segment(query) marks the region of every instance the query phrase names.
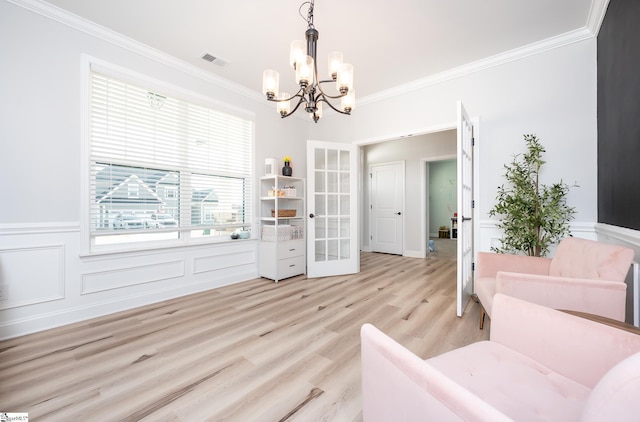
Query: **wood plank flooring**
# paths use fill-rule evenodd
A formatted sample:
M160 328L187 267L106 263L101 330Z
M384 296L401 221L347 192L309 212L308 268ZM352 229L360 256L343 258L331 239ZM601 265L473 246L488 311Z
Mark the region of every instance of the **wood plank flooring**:
M361 421L360 326L366 322L372 323L418 355L425 358L489 337L489 320L482 331L478 329L478 304L471 302L462 318L455 317L455 260L436 256L420 259L373 253L362 253L360 274L312 279L300 276L275 283L266 279L257 279L84 322L0 342L0 412L29 412L30 420L61 421Z

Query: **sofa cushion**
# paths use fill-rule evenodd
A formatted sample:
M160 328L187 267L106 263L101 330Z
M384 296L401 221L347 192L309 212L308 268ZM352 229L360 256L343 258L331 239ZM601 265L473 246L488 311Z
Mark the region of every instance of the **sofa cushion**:
M618 421L637 420L640 416L640 352L623 360L605 374L596 385L588 399L581 420L589 422L604 421Z
M427 362L506 415L518 421L556 420L561 421L578 420L591 390L583 385L571 380L552 371L524 355L495 342L483 341L466 346L427 360Z
M621 246L578 238L570 237L561 241L551 262L549 275L563 277L596 279L614 281L624 281L634 255L633 250Z

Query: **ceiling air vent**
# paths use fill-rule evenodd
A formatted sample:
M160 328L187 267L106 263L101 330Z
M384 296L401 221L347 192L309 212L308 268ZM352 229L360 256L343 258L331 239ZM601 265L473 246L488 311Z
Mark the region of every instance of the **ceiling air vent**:
M219 66L226 66L229 62L225 60L215 56L209 53L205 52L202 56L201 58L206 61L213 63Z

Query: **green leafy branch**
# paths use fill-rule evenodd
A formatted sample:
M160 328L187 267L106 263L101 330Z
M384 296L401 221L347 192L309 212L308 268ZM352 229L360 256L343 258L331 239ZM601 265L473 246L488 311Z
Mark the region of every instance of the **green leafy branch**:
M574 217L575 209L567 205L566 198L570 187L562 181L548 186L539 183L540 170L545 162L541 157L545 150L535 134L524 135L528 153L515 155L512 162L505 166L505 178L508 183L498 187L497 203L489 212L490 216L501 216L501 221L496 225L504 231L500 247L492 247L493 251L501 253L522 253L533 256L545 256L549 251L550 246L571 235L569 222Z

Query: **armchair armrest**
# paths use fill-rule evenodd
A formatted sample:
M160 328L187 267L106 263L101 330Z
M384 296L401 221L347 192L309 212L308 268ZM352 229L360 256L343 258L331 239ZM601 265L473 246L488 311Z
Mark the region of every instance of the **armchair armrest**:
M556 309L578 311L603 316L621 321L625 320L626 290L626 284L622 282L595 279L573 278L499 271L496 276L495 294L500 293Z
M370 324L364 324L361 329L363 420L367 422L382 421L464 420L485 421L511 421L505 415L402 346Z
M640 336L632 333L539 305L497 293L494 299L491 332L491 340L502 344L531 358L552 370L583 384L592 389L606 372L622 360L640 350Z
M520 255L501 254L486 252L478 252L477 277L495 277L498 271L524 272L534 274L548 275L551 264L551 258Z

